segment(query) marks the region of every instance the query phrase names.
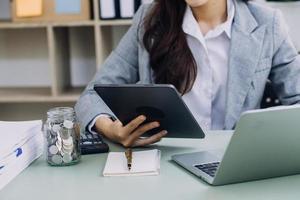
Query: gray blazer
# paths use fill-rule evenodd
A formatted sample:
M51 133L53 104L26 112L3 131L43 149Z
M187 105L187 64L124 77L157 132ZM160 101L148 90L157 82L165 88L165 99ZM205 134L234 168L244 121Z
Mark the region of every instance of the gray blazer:
M259 108L266 82L268 78L272 81L275 90L280 100L284 104L291 104L300 103L300 58L288 35L281 15L279 11L261 6L253 2L247 4L239 0L234 0L236 10L233 23L230 56L229 61L228 92L225 121L225 129L232 129L243 111ZM118 46L110 55L94 78L89 84L78 101L75 107L78 119L85 128L98 114L105 113L115 116L93 89L94 84L126 84L133 83L150 84L154 83L153 74L149 65L149 54L142 45L143 29L142 22L151 5L143 5L135 15L132 26L122 39Z

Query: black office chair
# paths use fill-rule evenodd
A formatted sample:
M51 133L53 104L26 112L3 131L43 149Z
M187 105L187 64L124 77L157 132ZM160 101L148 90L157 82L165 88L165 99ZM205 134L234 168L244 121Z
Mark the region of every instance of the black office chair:
M266 84L266 85L263 97L261 103L261 108L265 108L277 106L281 105L281 103L279 99L277 97L273 89L270 81L269 80Z

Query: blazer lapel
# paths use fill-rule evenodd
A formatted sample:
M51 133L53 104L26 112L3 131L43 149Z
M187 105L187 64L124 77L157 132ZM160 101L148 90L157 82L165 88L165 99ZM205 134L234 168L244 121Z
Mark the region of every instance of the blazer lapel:
M249 10L248 5L241 1L237 0L233 2L235 2L236 11L234 20L232 28L232 34L230 56L229 61L228 84L228 93L226 106L225 127L227 129L231 129L233 128L241 113L243 104L250 88L251 84L255 71L257 65L260 58L266 27L264 26L258 26L257 22Z

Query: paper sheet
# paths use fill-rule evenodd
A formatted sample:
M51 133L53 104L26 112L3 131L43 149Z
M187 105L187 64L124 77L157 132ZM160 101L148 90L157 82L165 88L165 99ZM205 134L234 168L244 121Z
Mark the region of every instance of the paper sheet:
M42 123L41 119L36 121L12 122L4 122L0 121L0 190L27 167L36 159L42 154L43 150L43 144Z
M155 150L151 150L134 152L132 154L132 167L130 171L128 170L127 165L127 161L124 152L113 152L109 153L103 173L103 176L138 176L153 175L157 175L159 174L160 166L160 151L156 149Z
M22 154L18 157L14 159L10 160L11 162L6 164L4 168L0 169L0 192L2 188L3 188L19 174L25 169L35 160L41 156L43 151L43 146L41 145L43 141L43 136L41 135L37 135L32 138L25 144L21 147L20 147L22 150Z
M0 161L6 156L12 152L18 145L23 143L28 139L32 137L36 134L37 134L37 130L38 128L40 134L42 134L41 130L42 128L42 122L41 120L38 120L34 121L28 121L12 122L8 122L0 121Z

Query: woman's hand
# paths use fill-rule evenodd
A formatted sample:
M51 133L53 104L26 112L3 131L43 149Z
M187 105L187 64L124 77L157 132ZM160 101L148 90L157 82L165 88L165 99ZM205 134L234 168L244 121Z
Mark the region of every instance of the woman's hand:
M141 125L147 118L144 116L140 116L136 118L126 125L125 126L118 120L114 121L107 117L103 116L98 118L95 124L96 132L101 132L104 136L113 141L121 144L125 147L131 147L144 146L158 142L163 137L167 134L166 130L160 132L150 137L146 138L140 138L141 135L150 130L158 127L161 125L157 122L153 122Z

